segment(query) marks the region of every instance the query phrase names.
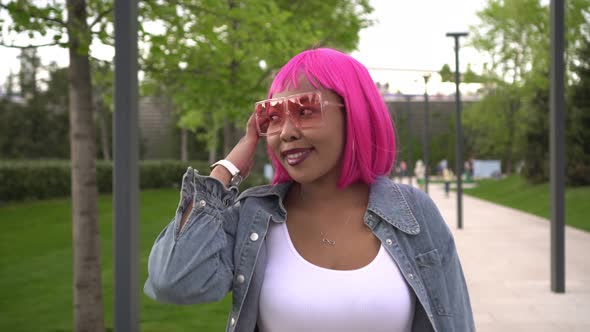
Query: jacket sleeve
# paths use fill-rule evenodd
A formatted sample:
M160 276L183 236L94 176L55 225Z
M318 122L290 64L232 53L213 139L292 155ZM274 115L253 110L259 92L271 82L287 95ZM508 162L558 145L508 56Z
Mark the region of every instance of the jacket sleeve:
M179 204L173 219L158 236L150 252L148 264L148 277L143 290L150 297L161 302L180 304L189 304L218 301L228 293L231 287L234 267L233 260L233 250L238 219L239 203L235 202L238 191L235 187L228 189L216 178L197 175L196 171L189 167L183 177ZM193 209L182 228L180 226L182 216L189 204L193 200Z
M441 215L439 210L430 197L421 191L415 190L419 192L418 197L423 215L423 220L429 223L431 229L431 233L439 249L441 269L440 277L446 289L450 314L447 318L451 320L449 326L454 331L475 331L475 327L468 289L453 236L448 226ZM443 330L447 328L446 325Z

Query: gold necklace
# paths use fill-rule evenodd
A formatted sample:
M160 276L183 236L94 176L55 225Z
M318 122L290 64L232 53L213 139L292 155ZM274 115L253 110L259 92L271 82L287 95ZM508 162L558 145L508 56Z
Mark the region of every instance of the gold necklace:
M335 240L331 240L326 237L325 236L323 232L320 232L320 234L322 237L321 242L324 244L331 245L329 246L334 246L336 245L336 241Z
M320 231L321 239L321 243L324 244L334 247L336 244L336 240L332 240L328 238L324 232ZM349 222L351 218L350 214L344 223L344 225L348 225Z
M329 239L323 231L320 231L321 241L321 243L332 247L336 246L336 240ZM301 188L299 190L300 197L302 201L305 201ZM344 221L344 225L347 225L349 222L351 218L351 217L349 214L345 222Z
M321 238L321 242L330 246L335 246L336 244L336 240L332 240L328 238L324 232L320 231ZM347 219L344 223L344 225L347 225L350 220L350 214Z

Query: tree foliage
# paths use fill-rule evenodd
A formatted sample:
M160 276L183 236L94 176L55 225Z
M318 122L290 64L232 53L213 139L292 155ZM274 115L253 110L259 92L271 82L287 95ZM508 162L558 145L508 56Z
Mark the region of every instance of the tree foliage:
M590 36L586 36L581 40L580 51L580 62L574 66L573 71L579 79L572 88L568 118L568 134L567 157L568 155L567 171L568 179L572 185L590 185Z
M164 89L171 98L181 114L180 126L193 130L204 129L209 142L214 142L220 128L224 128L224 141L225 153L237 140L235 126L242 123L251 114L253 101L265 98L265 92L273 73L295 54L314 45L329 45L346 51L354 49L358 41L358 32L371 23L367 16L372 10L367 0L331 0L310 2L277 0L227 1L205 0L198 1L178 0L166 7L161 1L144 2L141 8L142 20L152 22L163 29L150 31L148 23L143 30L143 39L150 45L144 54L142 65L149 83L144 86L149 91Z
M97 198L98 192L96 177L96 147L93 114L92 83L89 57L90 45L94 39L104 39L108 42L109 35L105 31L112 11L112 1L89 0L74 0L43 2L20 0L11 0L0 4L0 10L7 10L13 23L3 26L0 42L3 46L26 48L31 45L19 45L14 41L25 34L32 38L40 37L52 41L38 46L57 45L68 49L69 56L68 83L68 103L71 170L73 254L73 286L74 292L73 303L74 319L74 331L104 331L104 321L101 284L100 249Z
M545 181L548 175L548 141L548 129L549 43L549 7L538 0L489 0L483 10L478 13L481 23L471 29L471 45L489 58L484 71L484 97L482 101L465 112L465 120L466 132L470 132L477 136L471 137L473 149L481 155L489 157L501 157L505 162L507 172L511 171L513 161L523 159L525 163L524 172L528 179L534 182ZM580 49L583 35L588 33L588 22L590 18L590 0L566 1L566 67L571 68L583 58ZM568 84L573 84L575 77L569 69L566 74ZM505 150L501 154L498 149Z
M67 159L69 155L68 130L67 97L67 73L63 68L51 67L49 71L49 78L46 82L47 88L32 95L26 90L17 94L13 93L0 100L0 159L21 159L54 158ZM30 78L24 77L24 82L31 82Z
M460 77L460 83L484 83L484 77L480 75L473 71L469 63L465 72L463 73L459 73ZM455 82L455 72L451 70L450 66L448 64L444 64L440 71L438 72L441 77L441 82Z

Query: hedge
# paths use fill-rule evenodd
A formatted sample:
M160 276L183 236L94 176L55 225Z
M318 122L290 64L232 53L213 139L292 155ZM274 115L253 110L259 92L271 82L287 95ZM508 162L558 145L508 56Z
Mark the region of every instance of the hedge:
M0 161L0 202L47 199L51 198L66 197L70 195L71 185L70 160L24 160L22 161ZM169 188L179 188L182 176L189 165L203 173L208 175L209 169L207 161L195 161L185 162L170 160L139 161L140 177L140 189ZM99 193L112 193L112 162L106 161L97 161L97 180ZM248 187L262 184L266 182L262 176L251 174L240 186L242 190Z

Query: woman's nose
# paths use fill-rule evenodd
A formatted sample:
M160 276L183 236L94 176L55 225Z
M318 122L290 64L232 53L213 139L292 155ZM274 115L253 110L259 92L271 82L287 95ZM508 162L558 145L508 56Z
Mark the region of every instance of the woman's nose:
M286 141L292 141L297 139L301 137L301 132L299 128L298 129L294 121L290 116L286 116L285 120L281 128L280 136L281 140Z

